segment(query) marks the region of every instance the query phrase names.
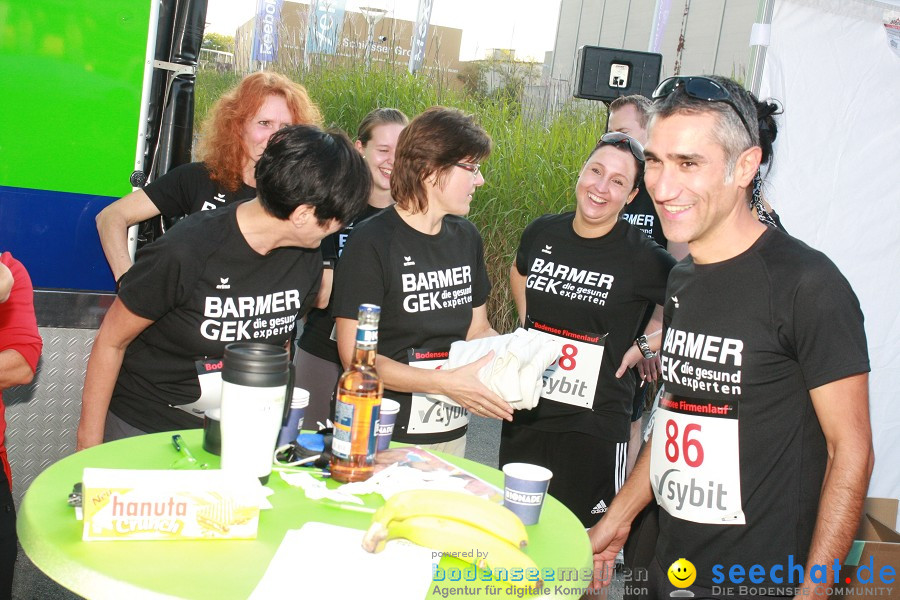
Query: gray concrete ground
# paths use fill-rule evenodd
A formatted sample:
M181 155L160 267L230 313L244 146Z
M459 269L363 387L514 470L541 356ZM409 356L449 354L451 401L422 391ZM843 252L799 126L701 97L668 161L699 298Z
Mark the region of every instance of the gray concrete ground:
M61 587L36 568L20 548L13 588L13 600L74 600L80 597ZM498 457L500 433L500 425L499 421L473 417L469 425L466 450L466 458L494 467L498 467ZM623 584L619 581L613 584L607 594L600 596L586 596L586 598L607 598L611 600L621 600Z

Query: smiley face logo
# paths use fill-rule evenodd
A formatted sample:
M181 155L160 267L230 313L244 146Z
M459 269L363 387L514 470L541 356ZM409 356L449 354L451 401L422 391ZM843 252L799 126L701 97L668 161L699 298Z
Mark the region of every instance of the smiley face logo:
M693 564L685 558L680 558L671 564L667 572L668 578L671 584L677 588L686 588L693 584L696 578L697 573Z

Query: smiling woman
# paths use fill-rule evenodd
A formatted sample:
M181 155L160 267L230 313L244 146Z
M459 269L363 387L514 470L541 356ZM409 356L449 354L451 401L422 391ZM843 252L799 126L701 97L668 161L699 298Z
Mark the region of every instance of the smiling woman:
M558 341L564 350L549 377L546 373L540 404L531 411L518 411L512 423L503 423L499 463L524 462L540 465L553 471L549 492L562 502L589 528L599 520L623 483L633 395L636 381L630 367L643 355L634 343L645 310L663 302L667 276L675 261L664 249L620 217L626 204L634 198L643 170L643 149L637 141L622 133L608 133L601 138L584 164L575 187L576 206L574 212L541 216L525 228L510 274L510 284L522 324Z

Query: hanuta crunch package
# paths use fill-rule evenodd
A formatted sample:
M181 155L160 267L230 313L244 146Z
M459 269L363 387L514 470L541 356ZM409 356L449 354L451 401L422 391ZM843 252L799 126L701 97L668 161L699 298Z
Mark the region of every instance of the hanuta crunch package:
M256 539L261 495L259 480L251 476L241 477L220 470L160 471L85 468L83 478L83 502L84 518L83 541L106 540Z

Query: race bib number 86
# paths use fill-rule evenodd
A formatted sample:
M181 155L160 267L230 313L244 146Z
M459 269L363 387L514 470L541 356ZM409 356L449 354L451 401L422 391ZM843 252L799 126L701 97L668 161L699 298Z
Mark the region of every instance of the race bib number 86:
M693 522L711 524L746 524L741 498L738 426L738 403L734 401L701 400L692 398L667 396L661 400L655 417L651 453L651 483L658 503L672 516Z

